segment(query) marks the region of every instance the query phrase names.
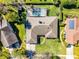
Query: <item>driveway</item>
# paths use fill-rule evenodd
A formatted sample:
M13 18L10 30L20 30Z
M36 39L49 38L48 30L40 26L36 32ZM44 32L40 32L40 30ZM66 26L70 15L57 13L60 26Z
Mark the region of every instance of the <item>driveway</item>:
M26 34L27 32L26 37L26 49L30 51L35 51L35 46L37 45L33 44L30 44L29 42L31 38L30 37L31 33L32 32L26 29Z
M13 58L12 51L13 53L13 48L9 48L10 55L11 55L10 59L18 59L14 57Z
M71 45L67 47L66 50L66 59L74 59L73 50L74 46L72 45Z

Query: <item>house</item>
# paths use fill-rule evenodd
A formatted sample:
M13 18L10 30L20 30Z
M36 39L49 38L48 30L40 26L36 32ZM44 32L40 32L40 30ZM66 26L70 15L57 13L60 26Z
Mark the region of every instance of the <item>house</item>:
M26 28L27 38L27 42L34 43L40 43L40 37L44 36L46 38L58 38L58 20L56 16L46 16L47 14L46 15L47 11L43 11L45 12L45 15L42 16L41 14L41 18L39 15L38 17L34 15L32 16L33 15L29 16L28 14L27 19ZM27 12L29 10L28 8ZM34 9L35 9L35 8L34 7ZM37 8L37 10L38 10L38 9ZM31 13L32 13L32 12L31 11Z
M4 47L11 48L18 48L19 46L19 42L17 38L10 25L6 20L2 19L1 21L0 19L0 31L1 33L0 40ZM1 23L2 23L2 24L1 25Z
M27 11L27 16L36 16L34 17L38 16L36 17L43 16L47 16L47 9L45 8L29 8L28 6Z
M27 9L27 15L28 13L27 17L26 28L27 39L27 43L40 43L40 37L42 37L42 36L46 38L58 38L58 20L56 16L47 16L47 9L41 8L29 8L31 9ZM35 14L33 14L33 9L34 11ZM39 16L39 14L40 14L40 15Z
M68 44L75 44L79 42L79 21L77 17L73 17L75 18L67 18L65 23L66 23L65 29L66 35L66 40Z

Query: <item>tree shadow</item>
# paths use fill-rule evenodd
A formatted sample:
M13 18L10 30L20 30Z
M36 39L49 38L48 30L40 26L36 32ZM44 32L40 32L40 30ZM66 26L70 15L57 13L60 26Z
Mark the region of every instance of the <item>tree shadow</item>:
M30 22L27 20L25 23L25 28L30 29L31 29L32 26Z
M34 51L30 51L26 50L25 55L26 53L26 57L30 57L35 55L36 53Z
M0 40L0 51L2 51L2 48L3 46Z
M62 59L58 56L52 56L51 59Z
M66 4L68 5L63 5L64 8L71 9L76 8L76 5L74 4L70 4L72 5Z
M59 41L60 39L60 31L59 20L58 21L58 31L57 29L58 34L58 36L57 34Z

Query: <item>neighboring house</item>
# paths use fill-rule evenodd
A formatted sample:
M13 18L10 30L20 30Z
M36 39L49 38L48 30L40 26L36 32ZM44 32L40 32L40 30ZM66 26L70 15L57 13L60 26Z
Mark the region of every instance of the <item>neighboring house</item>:
M65 31L66 33L66 40L68 44L74 44L78 43L79 39L79 19L76 17L72 18L67 18L66 21Z
M46 12L44 16L41 15L41 17L35 17L34 15L32 16L27 16L27 22L26 26L27 30L26 28L27 36L27 40L28 38L27 42L34 43L40 43L40 37L44 36L46 38L58 38L58 21L57 17L53 16L46 16L47 14L46 15L47 11L43 11ZM27 12L29 10L28 8ZM35 9L35 8L34 7L34 9ZM37 8L37 10L38 10L38 9ZM42 10L42 9L41 8L41 10ZM45 10L46 10L46 9L45 8ZM29 14L29 13L28 12L28 14Z
M27 8L27 16L47 16L47 9L45 8Z
M6 20L2 19L1 21L0 19L0 31L1 33L0 40L2 43L4 47L11 48L18 48L19 46L19 42L17 38L10 25ZM2 23L2 24L1 25L1 23Z

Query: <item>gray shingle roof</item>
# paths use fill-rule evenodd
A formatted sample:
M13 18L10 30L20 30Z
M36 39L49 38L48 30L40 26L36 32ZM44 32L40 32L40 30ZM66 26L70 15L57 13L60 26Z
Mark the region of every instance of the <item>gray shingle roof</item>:
M17 42L17 39L15 35L9 28L10 27L6 27L2 29L2 31L5 37L8 44L9 45L11 45ZM3 42L3 44L4 44L4 43Z
M0 25L2 25L1 30L0 29L1 34L0 38L2 43L4 47L8 47L13 44L17 42L18 42L17 38L15 34L12 30L11 26L8 24L6 20L2 20L2 24Z

